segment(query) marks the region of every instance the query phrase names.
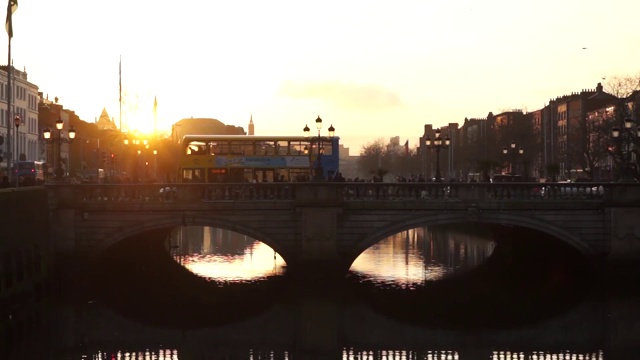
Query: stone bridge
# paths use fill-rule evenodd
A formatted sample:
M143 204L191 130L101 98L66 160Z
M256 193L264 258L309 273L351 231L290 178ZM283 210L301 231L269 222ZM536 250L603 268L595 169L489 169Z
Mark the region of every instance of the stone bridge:
M72 254L91 257L117 243L146 232L190 225L211 226L238 232L262 241L279 253L290 268L323 267L345 272L357 257L370 246L391 235L414 227L470 223L530 229L548 234L594 259L639 259L640 250L640 184L608 183L547 184L533 183L492 184L476 183L242 183L238 184L119 184L89 185L55 184L47 185L55 248L59 254Z

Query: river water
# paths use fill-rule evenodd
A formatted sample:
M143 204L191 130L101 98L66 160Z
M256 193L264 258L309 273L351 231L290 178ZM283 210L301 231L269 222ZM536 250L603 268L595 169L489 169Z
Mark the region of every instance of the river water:
M25 336L9 358L86 359L524 359L630 359L639 354L640 315L637 291L628 291L627 274L614 275L612 279L588 272L578 256L563 247L545 247L545 241L521 248L495 243L491 236L471 231L418 228L398 233L369 248L354 262L344 283L319 286L287 280L285 263L279 255L259 240L221 229L201 227L176 228L170 238L153 242L176 267L171 272L149 260L156 248L143 242L106 257L96 267L102 270L91 274L91 290L75 296L56 296L42 305L42 326L35 336Z

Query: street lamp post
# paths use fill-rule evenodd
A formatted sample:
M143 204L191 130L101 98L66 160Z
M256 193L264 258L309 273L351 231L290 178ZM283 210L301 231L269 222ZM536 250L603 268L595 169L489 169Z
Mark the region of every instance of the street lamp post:
M140 182L141 178L141 174L140 167L142 150L140 149L137 150L137 156L136 175L136 183Z
M312 156L314 147L314 143L317 143L316 147L317 155L315 162L314 173L314 177L313 177L315 181L322 181L325 179L323 166L321 161L324 149L324 142L333 140L335 129L332 125L328 128L329 136L327 137L321 137L322 120L319 115L315 121L318 135L310 138L311 148L309 152L310 166L312 161ZM303 130L305 138L309 138L310 132L309 128L306 124Z
M634 178L632 164L632 146L635 138L640 138L640 125L636 128L634 134L633 125L633 120L630 118L626 118L623 123L624 125L623 130L617 127L612 128L612 136L616 142L619 142L622 156L622 173L619 181L634 181Z
M16 129L15 134L15 161L14 165L15 169L14 173L15 175L16 188L20 187L19 186L19 175L18 162L20 161L19 156L19 128L21 123L21 119L19 115L17 113L14 118L14 125Z
M517 147L516 141L512 141L509 147L505 146L502 150L503 154L506 155L511 154L511 158L509 159L511 168L511 171L512 175L517 175L516 167L517 163L516 155L520 157L524 155L524 151L523 147Z
M130 141L128 137L125 137L124 141L125 147L132 145L131 151L125 151L132 154L132 157L130 161L131 165L129 168L131 171L131 181L134 183L138 183L142 180L141 175L141 161L143 154L142 147L148 148L147 140L141 140L137 138L132 138ZM135 157L135 160L132 158Z
M49 128L45 128L43 134L45 141L50 142L57 140L58 145L57 160L57 164L55 172L55 178L59 180L64 177L64 171L62 167L62 163L61 152L62 143L72 143L75 138L76 132L72 125L68 131L68 138L62 138L62 131L64 123L62 119L59 118L56 122L55 125L58 131L58 135L57 139L51 138L51 131Z
M443 140L441 137L441 132L440 128L435 130L435 135L433 140L427 135L425 140L425 144L427 148L435 152L436 154L436 167L435 182L441 182L442 178L440 169L439 156L441 149L446 149L451 144L451 140L448 135Z
M126 177L130 177L132 175L129 173L130 169L131 168L127 166L128 156L127 158L127 153L129 150L129 143L130 143L129 139L127 135L126 134L123 140L124 147L123 156L121 163L121 167L126 174L127 174Z
M157 157L158 151L157 149L153 149L154 161L154 182L159 182L157 179Z

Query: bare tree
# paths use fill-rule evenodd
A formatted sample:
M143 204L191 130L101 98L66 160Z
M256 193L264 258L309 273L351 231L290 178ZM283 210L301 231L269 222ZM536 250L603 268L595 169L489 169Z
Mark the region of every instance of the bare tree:
M615 120L602 117L591 121L587 120L585 124L586 140L583 144L583 152L585 164L584 169L589 179L594 179L595 170L601 168L602 166L610 155L611 135L611 130Z
M373 142L367 144L362 147L360 156L358 160L358 166L362 175L367 174L381 176L390 173L398 175L403 174L415 174L419 172L420 164L416 149L409 149L406 153L404 147L399 148L390 144L385 144L383 139L378 139Z
M632 92L636 90L640 90L640 72L634 75L616 75L607 77L604 84L604 88L606 92L615 96L619 98L623 98L629 96Z
M358 165L361 174L376 173L383 169L383 165L387 152L387 148L384 144L384 140L380 138L372 142L373 143L368 143L362 147L358 161Z

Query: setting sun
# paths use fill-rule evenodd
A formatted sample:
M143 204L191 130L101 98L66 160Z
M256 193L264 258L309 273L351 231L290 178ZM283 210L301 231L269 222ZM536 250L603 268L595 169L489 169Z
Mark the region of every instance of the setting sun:
M155 96L147 94L141 95L133 91L123 91L122 112L120 116L119 103L112 109L108 109L109 114L115 119L115 123L119 126L121 125L124 132L135 132L149 136L160 134L167 134L170 130L170 123L162 119L159 107L159 102ZM121 122L118 120L121 115ZM135 95L128 95L131 93Z

